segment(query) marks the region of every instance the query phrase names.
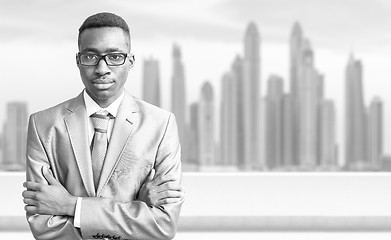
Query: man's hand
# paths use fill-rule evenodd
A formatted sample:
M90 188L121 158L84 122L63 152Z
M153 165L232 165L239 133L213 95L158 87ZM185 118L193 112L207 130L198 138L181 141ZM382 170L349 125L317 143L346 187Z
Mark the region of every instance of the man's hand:
M143 184L141 188L137 199L145 202L149 206L153 205L154 206L159 206L164 204L173 203L179 202L184 196L184 192L183 188L178 181L171 176L165 175L167 176L161 176L154 179L155 173L155 169L152 169L147 178Z
M24 198L23 200L26 205L25 207L25 211L30 214L55 215L63 215L74 216L75 209L77 197L70 195L57 179L55 179L48 167L44 166L42 169L42 173L50 185L42 184L29 181L23 183L23 186L28 190L23 191L22 195Z

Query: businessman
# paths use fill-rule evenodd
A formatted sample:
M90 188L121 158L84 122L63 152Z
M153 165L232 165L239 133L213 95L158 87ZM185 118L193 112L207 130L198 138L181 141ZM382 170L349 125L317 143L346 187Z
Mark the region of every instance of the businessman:
M128 73L135 61L131 48L131 39L128 24L120 17L111 13L98 13L87 18L79 28L78 43L79 51L76 55L76 62L85 88L78 96L48 109L32 114L29 120L27 147L27 164L25 188L23 192L27 220L35 239L172 239L175 235L184 195L181 180L180 144L178 138L176 121L173 114L135 98L130 95L124 88Z

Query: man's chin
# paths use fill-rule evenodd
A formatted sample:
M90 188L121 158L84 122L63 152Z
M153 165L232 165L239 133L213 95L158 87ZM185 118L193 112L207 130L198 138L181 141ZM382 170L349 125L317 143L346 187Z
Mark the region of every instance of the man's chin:
M107 100L113 97L113 93L107 89L96 89L90 94L89 94L94 100L98 100L102 101Z

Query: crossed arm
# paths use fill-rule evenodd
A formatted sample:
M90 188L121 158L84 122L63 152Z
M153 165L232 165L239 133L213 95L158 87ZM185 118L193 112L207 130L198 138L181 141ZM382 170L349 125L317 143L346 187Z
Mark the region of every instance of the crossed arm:
M74 219L76 200L78 196L74 196L57 180L47 168L41 166L49 166L49 160L42 142L39 137L36 129L34 117L31 117L29 124L27 154L27 180L24 184L25 190L22 194L24 198L26 214L31 230L36 239L82 239L82 235L87 238L92 238L98 234L110 234L114 237L120 235L122 239L170 239L175 235L179 214L184 194L179 181L180 167L180 149L177 139L176 124L174 120L166 127L171 130L166 132L156 158L160 159L155 166L159 175L154 176L156 171L151 171L139 190L139 193L135 200L129 200L129 202L120 202L113 198L93 197L83 197L81 203L81 228L74 227Z
M22 194L25 205L25 211L29 214L53 215L74 216L77 199L77 196L72 196L61 184L52 174L47 166L43 166L42 169L42 174L50 185L28 181L24 182L23 185L26 189ZM172 178L169 176L154 178L155 170L152 169L148 177L142 186L139 193L137 200L145 202L149 206L154 206L158 207L164 204L179 202L184 196L182 186Z

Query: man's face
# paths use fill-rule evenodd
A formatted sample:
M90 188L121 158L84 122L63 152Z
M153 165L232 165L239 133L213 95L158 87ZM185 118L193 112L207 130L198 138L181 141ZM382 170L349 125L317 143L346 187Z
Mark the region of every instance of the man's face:
M127 57L124 64L119 66L108 66L102 58L99 62L97 66L84 66L79 63L78 67L80 71L81 78L88 94L100 105L107 105L105 107L110 104L121 95L125 83L127 79L128 72L132 65ZM113 27L106 27L102 28L93 28L84 30L80 35L79 48L79 53L90 53L100 55L111 53L129 53L130 43L129 39L121 28Z

